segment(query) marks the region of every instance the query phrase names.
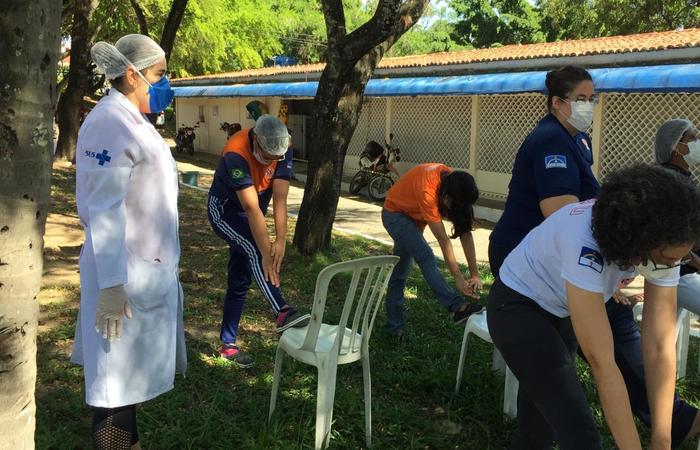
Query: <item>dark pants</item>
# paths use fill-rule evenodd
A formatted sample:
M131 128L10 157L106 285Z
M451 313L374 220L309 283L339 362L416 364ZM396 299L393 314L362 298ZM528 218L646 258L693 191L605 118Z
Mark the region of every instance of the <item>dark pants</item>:
M218 236L225 240L229 246L229 255L227 289L223 309L223 317L221 327L220 338L223 343L235 343L237 339L237 333L246 295L254 277L263 295L268 302L273 314L277 315L286 304L279 289L265 280L262 265L262 256L253 238L247 218L237 213L227 213L224 201L209 195L209 218L212 228Z
M576 367L577 342L570 319L557 317L545 311L533 301L509 288L497 279L490 290L487 307L488 326L494 343L519 382L518 405L518 427L511 446L512 450L541 450L554 448L554 441L558 441L560 450L591 450L602 449L601 439L584 392L579 382Z
M647 427L651 427L651 418L646 391L641 344L641 336L630 307L616 303L613 299L606 303L606 308L613 336L616 362L625 381L632 410L636 417L640 419ZM672 427L672 447L676 448L684 441L690 430L698 410L682 400L675 394L674 401ZM490 243L488 251L491 270L496 278L499 270L511 249L501 248Z

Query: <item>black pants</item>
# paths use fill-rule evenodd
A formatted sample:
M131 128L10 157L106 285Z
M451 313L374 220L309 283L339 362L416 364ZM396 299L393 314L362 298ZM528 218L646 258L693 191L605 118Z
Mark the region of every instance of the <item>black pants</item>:
M614 340L614 351L616 362L624 379L633 412L647 427L651 427L651 417L646 390L641 344L641 336L630 307L620 304L610 299L606 304L606 310ZM672 428L672 448L678 448L685 439L690 431L699 410L680 399L676 393L674 397ZM490 268L496 278L501 266L511 249L507 246L501 246L495 245L491 242L488 249Z
M576 359L577 341L569 318L559 318L545 311L533 301L509 288L497 279L492 286L488 299L487 312L489 330L495 345L520 383L518 398L518 427L511 446L512 450L541 450L554 448L554 441L558 442L561 450L593 450L602 449L601 439L576 371Z

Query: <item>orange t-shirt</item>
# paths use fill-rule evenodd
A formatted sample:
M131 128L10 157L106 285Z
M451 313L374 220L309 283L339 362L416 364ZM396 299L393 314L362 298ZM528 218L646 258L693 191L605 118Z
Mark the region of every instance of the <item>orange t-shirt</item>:
M428 223L440 222L442 218L438 208L438 191L443 173L453 171L447 165L436 163L424 163L413 168L401 177L389 190L385 199L384 208L391 212L399 212L407 215L417 222L420 227Z

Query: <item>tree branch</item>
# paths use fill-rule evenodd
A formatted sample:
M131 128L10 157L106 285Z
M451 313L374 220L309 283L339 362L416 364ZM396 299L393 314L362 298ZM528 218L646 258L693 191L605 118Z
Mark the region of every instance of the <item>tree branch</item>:
M342 0L322 0L322 6L327 33L328 45L328 50L333 52L347 35L344 11Z
M140 33L144 35L149 36L148 27L145 15L142 9L137 0L130 0L130 2L137 18L139 25Z
M161 48L165 51L166 60L169 60L175 40L178 29L185 12L188 0L174 0L169 14L164 25L160 43Z
M348 62L353 64L363 56L388 38L395 24L400 16L400 10L401 0L380 0L374 15L369 21L345 37L343 41L343 58ZM414 2L408 2L401 7L402 10L408 4Z
M93 44L106 23L107 22L103 21L96 24L95 28L89 38L90 47ZM107 16L110 17L114 16L118 8L118 4L116 1L112 6L112 7Z

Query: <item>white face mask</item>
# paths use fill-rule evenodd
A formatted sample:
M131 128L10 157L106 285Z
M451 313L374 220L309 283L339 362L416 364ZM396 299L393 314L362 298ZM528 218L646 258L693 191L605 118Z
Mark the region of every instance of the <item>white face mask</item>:
M571 111L571 115L567 120L567 122L579 131L584 132L588 130L592 124L594 112L594 105L592 102L584 101L570 101Z
M646 264L642 264L635 266L635 269L638 274L642 276L646 279L662 279L670 276L674 270L679 270L676 268L665 268L655 269L654 264L650 259Z
M690 166L694 166L700 164L700 141L696 140L685 144L688 146L689 153L683 156L684 161Z

